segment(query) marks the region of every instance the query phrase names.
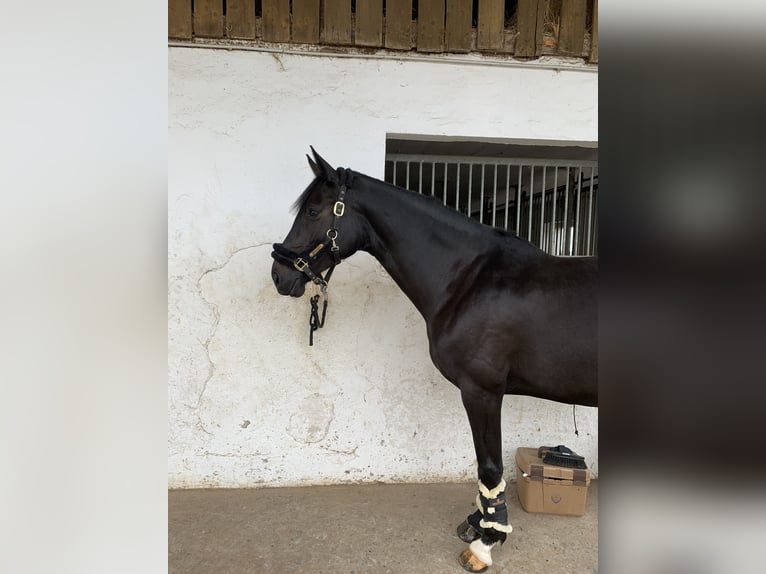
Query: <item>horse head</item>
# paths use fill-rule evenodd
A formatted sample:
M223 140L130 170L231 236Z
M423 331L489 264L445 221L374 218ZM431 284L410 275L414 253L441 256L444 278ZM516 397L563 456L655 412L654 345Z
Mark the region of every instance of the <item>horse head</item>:
M314 159L306 155L315 178L293 205L296 216L291 229L283 242L274 244L272 272L272 278L279 294L297 297L303 296L307 282L311 281L324 288L335 265L353 252L349 248L352 243L350 233L353 228L348 221L345 196L350 176L348 170L333 168L311 147ZM329 272L323 277L325 271Z

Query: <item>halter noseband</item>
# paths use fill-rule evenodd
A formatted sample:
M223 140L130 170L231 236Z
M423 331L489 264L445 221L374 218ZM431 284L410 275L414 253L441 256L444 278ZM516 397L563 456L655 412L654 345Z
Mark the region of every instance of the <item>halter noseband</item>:
M337 171L339 190L338 198L333 207L333 221L331 227L327 230L325 239L316 241L313 245L300 253L296 253L279 243L273 244L273 251L271 255L275 261L294 268L308 277L312 282L320 287L324 300L321 320L318 315L318 295L311 297L310 338L310 345L313 345L313 331L323 327L328 303L327 286L335 267L341 262L340 249L337 242L340 218L345 214L345 196L347 189L347 183L351 178L351 170L338 167ZM317 261L322 251L329 245L333 258L333 262L323 277L320 272L314 272L310 266Z

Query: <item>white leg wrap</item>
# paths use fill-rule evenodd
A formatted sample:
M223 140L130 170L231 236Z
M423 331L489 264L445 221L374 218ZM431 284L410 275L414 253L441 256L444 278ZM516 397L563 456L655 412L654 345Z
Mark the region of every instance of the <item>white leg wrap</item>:
M477 496L476 504L482 514L482 518L479 523L481 527L486 529L491 528L499 532L512 533L512 526L509 524L503 524L493 520L496 509L491 506L485 510L482 507L480 496L482 496L487 499L493 499L498 497L505 491L506 483L502 478L498 485L492 489L487 488L479 479L479 487L480 495Z
M492 499L497 497L500 493L504 491L506 487L506 483L504 479L501 479L500 483L494 488L490 490L479 480L478 484L481 495L488 499Z
M492 528L498 531L506 533L511 533L513 529L512 528L511 524L501 524L496 522L487 521L483 519L479 523L482 528Z
M474 555L480 560L485 563L489 566L492 565L491 550L494 544L489 546L485 545L480 538L472 542L469 546L469 548Z

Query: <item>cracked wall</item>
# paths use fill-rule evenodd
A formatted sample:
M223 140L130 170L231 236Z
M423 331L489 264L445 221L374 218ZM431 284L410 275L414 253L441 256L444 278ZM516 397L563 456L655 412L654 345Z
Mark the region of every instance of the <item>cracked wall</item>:
M326 327L315 334L315 346L308 347L308 300L279 297L270 281L271 243L283 240L293 220L288 208L312 178L304 156L310 143L332 163L353 168L376 177L382 177L386 133L571 142L597 140L596 73L317 57L173 48L169 50L168 387L169 486L176 487L297 485L345 482L467 480L475 477L475 460L468 423L457 391L430 363L424 321L375 260L363 253L353 256L334 271ZM578 438L573 434L572 407L525 397L506 397L503 409L504 452L508 478L512 478L515 447L565 443L586 457L597 475L597 410L577 407Z

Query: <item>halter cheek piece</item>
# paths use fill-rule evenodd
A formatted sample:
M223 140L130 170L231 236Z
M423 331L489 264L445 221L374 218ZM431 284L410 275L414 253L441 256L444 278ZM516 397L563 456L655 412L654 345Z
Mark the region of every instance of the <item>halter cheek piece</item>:
M318 240L311 246L300 253L293 252L280 243L273 244L272 258L278 262L294 268L307 276L312 282L320 287L324 299L321 320L318 313L318 303L319 295L314 295L311 299L310 332L310 346L313 346L313 332L324 326L325 318L328 302L327 287L335 267L341 262L340 249L337 243L340 219L345 214L345 196L347 189L347 183L351 178L350 170L341 168L337 169L339 189L338 199L333 206L333 225L328 229L324 240ZM329 244L333 262L323 277L320 272L314 272L311 267L318 259L323 251Z

